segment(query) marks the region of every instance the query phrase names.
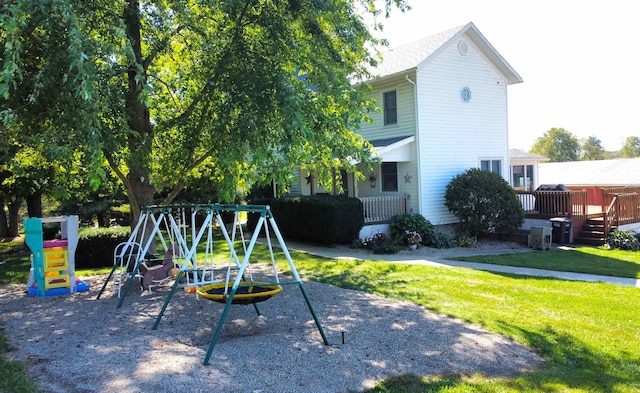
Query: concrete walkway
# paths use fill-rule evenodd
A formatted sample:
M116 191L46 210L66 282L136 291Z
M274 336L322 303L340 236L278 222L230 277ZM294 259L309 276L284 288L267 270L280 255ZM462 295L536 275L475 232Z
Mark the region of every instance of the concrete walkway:
M469 268L479 270L518 275L538 277L551 277L566 280L592 282L602 282L627 286L640 287L640 279L617 277L591 274L567 272L530 268L457 261L445 259L460 256L485 255L497 255L518 252L532 252L528 249L505 249L483 250L465 249L465 251L445 256L446 252L441 252L440 256L429 256L421 255L417 258L410 254L383 254L363 253L363 251L342 247L326 247L287 241L287 248L332 259L364 259L413 264ZM556 249L563 249L563 247L556 247Z

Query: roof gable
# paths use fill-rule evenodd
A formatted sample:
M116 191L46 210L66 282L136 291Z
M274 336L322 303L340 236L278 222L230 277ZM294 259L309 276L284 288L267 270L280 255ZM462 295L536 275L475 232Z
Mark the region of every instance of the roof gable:
M495 67L504 74L508 84L519 83L523 80L518 74L483 36L472 22L468 24L450 29L445 31L396 48L389 49L382 54L383 59L379 65L371 71L372 75L381 78L422 67L427 64L445 48L459 40L464 36L476 45Z

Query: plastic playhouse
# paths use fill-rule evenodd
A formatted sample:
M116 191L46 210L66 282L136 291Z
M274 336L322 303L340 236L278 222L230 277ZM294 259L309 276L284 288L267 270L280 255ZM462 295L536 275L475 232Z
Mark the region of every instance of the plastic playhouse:
M66 294L89 290L89 285L75 277L75 252L78 242L78 216L63 216L59 217L37 218L28 218L24 220L25 241L31 252L31 267L27 289L29 295L36 296L49 296ZM59 224L61 234L60 239L44 240L43 224L49 223Z

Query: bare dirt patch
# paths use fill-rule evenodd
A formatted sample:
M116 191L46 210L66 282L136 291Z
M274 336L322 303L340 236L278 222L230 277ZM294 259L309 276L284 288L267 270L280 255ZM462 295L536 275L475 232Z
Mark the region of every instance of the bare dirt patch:
M270 392L340 392L370 388L378 381L399 374L434 375L455 373L494 376L509 376L537 367L542 360L531 350L508 339L462 322L435 314L413 304L388 300L365 293L307 281L305 286L331 345L325 346L297 285L286 285L282 293L259 305L262 315L258 316L252 306L232 306L209 365L202 364L224 306L180 291L176 293L156 331L151 329L169 289L168 285L156 287L153 294L142 296L136 291L128 295L122 307L118 309L110 287L99 301L95 297L107 276L87 277L91 290L70 295L50 297L27 297L23 284L0 286L0 324L12 345L11 358L26 363L31 376L36 379L46 392L145 392L156 391L179 392Z

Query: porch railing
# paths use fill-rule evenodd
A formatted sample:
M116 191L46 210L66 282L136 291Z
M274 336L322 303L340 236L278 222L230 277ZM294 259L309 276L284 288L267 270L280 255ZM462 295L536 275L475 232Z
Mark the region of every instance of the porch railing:
M634 193L640 197L640 186L621 186L619 187L607 187L601 188L602 196L602 211L605 212L613 200L616 194L629 194Z
M588 206L587 201L587 193L584 189L580 191L516 191L525 212L525 218L542 219L548 219L556 217L568 217L576 221L586 220Z
M623 225L639 222L638 193L632 193L616 194L618 193L606 195L611 197L611 201L607 207L604 215L605 235L608 234L611 229Z
M399 195L385 196L361 197L359 198L362 202L363 206L364 218L365 224L388 221L394 216L407 213L407 207L409 196L408 194L403 194Z

